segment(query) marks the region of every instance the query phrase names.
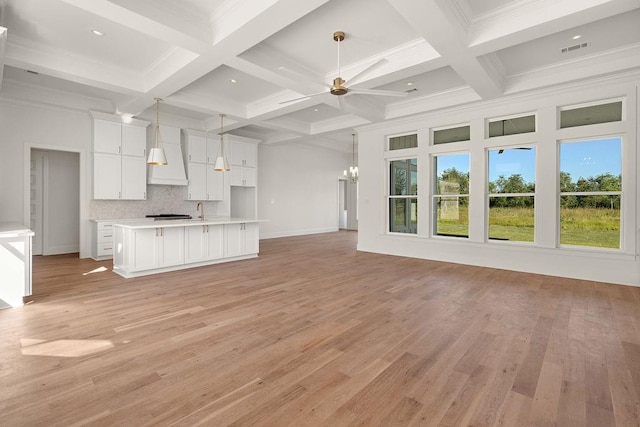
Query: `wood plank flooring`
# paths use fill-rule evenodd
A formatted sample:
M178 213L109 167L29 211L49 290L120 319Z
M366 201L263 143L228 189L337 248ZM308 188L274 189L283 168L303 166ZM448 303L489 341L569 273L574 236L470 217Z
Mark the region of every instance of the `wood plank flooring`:
M111 263L66 256L37 257L34 261L34 295L31 303L21 308L0 310L0 426L228 426L348 426L352 425L413 426L640 426L640 288L621 286L358 252L354 231L261 241L260 258L132 279L123 279L110 271Z

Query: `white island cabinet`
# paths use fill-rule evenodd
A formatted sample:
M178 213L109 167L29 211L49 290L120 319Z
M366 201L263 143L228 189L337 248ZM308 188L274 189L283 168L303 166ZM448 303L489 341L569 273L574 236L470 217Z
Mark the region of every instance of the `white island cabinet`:
M206 265L257 257L258 253L259 224L260 220L229 218L218 218L201 221L197 220L170 220L150 222L146 221L114 223L114 252L113 271L122 276L128 278Z
M23 306L23 298L32 295L32 238L34 232L20 224L0 222L0 306L7 304L14 307Z

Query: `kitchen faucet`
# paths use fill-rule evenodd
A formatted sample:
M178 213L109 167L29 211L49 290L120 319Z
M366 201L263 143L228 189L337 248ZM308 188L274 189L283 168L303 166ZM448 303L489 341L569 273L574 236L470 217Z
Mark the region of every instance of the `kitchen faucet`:
M203 202L198 202L197 205L196 210L201 213L200 214L198 218L202 221L206 220L205 219L204 212L204 207L202 203Z

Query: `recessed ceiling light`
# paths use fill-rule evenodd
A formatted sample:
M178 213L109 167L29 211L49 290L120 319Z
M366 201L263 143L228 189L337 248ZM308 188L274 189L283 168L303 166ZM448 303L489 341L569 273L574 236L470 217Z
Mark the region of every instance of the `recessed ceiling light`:
M315 109L312 111L317 112L320 110L318 108L313 108Z
M97 29L92 29L91 32L92 33L97 36L104 36L105 34L105 33Z
M409 86L413 86L414 83L412 82L407 82L406 85Z
M233 83L237 83L237 80L235 79L230 79L230 82Z
M576 35L572 37L573 40L577 40L581 38L583 36L579 35Z
M277 66L278 70L284 70L287 68L283 66L279 66L278 68Z

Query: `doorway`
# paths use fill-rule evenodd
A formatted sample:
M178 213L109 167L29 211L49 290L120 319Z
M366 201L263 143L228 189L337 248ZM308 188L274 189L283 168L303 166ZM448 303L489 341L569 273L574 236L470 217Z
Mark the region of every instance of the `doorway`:
M70 253L78 253L80 249L80 154L75 152L31 148L30 159L30 180L29 215L30 227L35 233L33 240L33 255L50 255Z
M358 214L357 210L358 190L358 183L344 178L339 178L339 201L338 205L339 209L339 229L354 230L358 230Z

